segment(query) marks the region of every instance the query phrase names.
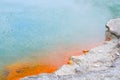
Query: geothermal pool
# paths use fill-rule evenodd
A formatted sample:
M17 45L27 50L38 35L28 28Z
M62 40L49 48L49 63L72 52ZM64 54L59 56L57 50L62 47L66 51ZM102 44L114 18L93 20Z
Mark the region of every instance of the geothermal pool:
M95 0L43 0L45 1L40 0L36 1L30 0L0 0L0 71L2 71L6 66L8 67L12 66L17 67L13 65L16 64L26 64L37 63L41 65L45 63L45 65L51 65L52 69L54 70L60 66L64 63L66 63L68 59L69 56L74 55L80 55L82 50L85 49L90 49L90 48L100 44L104 39L105 24L109 19L114 18L120 17L120 1L118 0L99 0L101 1ZM48 71L44 71L41 67L41 72L46 72ZM39 70L37 73L33 71L33 74L36 74L40 72ZM11 80L16 80L12 78L11 78ZM56 67L56 68L53 68L53 66ZM14 69L16 68L11 68ZM29 74L24 74L27 75Z

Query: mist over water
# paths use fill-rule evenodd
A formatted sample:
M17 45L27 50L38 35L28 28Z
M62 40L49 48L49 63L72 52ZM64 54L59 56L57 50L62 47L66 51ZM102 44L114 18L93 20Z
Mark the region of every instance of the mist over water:
M112 18L115 18L120 17L120 1L118 0L66 0L46 0L42 1L42 0L37 1L29 0L0 0L0 64L1 66L18 61L25 57L30 55L35 52L37 51L41 52L37 55L45 54L43 53L50 50L57 50L58 47L65 48L71 49L72 46L77 46L81 47L85 45L91 45L95 43L98 43L104 40L105 25L108 20Z

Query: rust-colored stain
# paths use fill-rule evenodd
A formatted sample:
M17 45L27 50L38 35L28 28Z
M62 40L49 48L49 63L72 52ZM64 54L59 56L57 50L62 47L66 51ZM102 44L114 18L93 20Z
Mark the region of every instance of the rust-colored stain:
M72 61L70 60L66 63L71 65L72 63Z
M106 37L105 40L106 41L110 41L112 39L110 37Z

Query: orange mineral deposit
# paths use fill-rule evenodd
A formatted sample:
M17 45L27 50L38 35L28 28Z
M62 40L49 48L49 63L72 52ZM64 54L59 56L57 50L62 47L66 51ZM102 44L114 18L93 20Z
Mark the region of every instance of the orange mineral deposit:
M6 80L18 80L23 77L27 76L36 75L42 73L46 73L44 72L50 73L56 70L57 68L51 64L31 64L33 65L29 64L25 65L27 64L15 64L15 65L7 67L5 71L8 71L9 72L6 77Z
M85 54L89 52L89 50L83 50L84 55Z

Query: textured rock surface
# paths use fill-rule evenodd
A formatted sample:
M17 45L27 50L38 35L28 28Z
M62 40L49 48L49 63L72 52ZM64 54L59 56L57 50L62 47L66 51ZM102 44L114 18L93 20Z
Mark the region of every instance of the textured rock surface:
M120 36L120 18L116 18L118 19L112 19L108 22L107 22L106 26L110 32L114 35L119 38Z
M120 80L120 48L120 39L119 41L120 35L120 20L119 18L117 19L113 19L108 22L106 26L109 29L106 32L106 37L110 37L110 41L105 41L103 45L90 50L87 54L82 55L78 56L73 56L70 58L71 62L72 63L68 65L64 65L59 69L53 73L51 74L42 74L34 76L28 77L26 77L20 80Z

